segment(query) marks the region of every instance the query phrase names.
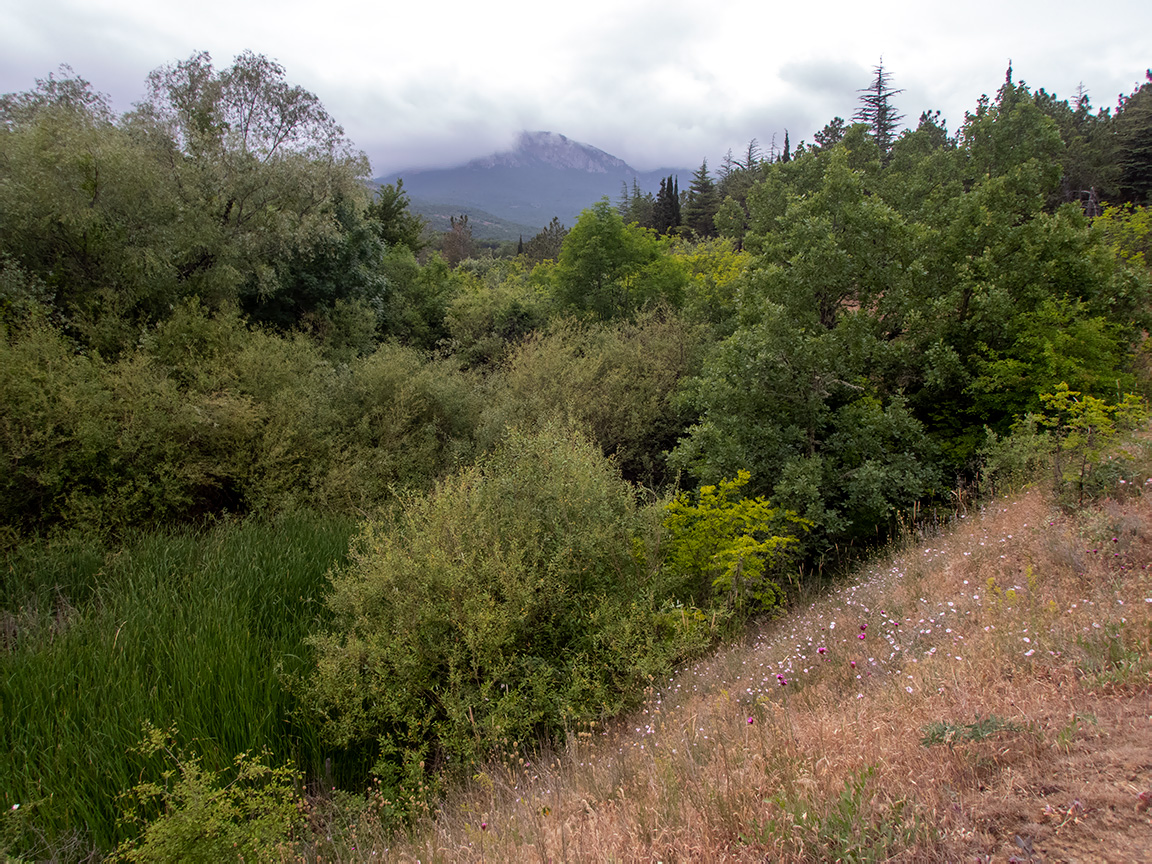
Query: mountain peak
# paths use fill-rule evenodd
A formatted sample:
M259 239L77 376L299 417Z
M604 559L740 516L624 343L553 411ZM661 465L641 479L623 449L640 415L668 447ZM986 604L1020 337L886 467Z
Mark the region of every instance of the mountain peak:
M575 170L591 173L606 173L632 170L624 161L590 145L574 141L561 134L547 131L525 131L520 134L514 149L473 160L467 164L469 168L494 168L498 167L515 168L536 167Z

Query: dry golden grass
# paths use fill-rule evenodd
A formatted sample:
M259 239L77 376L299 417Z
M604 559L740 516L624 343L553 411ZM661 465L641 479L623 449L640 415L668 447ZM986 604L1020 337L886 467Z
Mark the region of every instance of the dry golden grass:
M324 860L578 862L891 860L900 861L1152 861L1152 825L1146 805L1152 784L1152 494L1131 483L1126 494L1074 515L1064 514L1039 490L989 502L934 538L915 540L780 619L764 623L753 638L654 686L642 712L611 727L583 730L560 752L542 754L534 764L492 764L399 842L390 842L368 818L342 831L345 841Z

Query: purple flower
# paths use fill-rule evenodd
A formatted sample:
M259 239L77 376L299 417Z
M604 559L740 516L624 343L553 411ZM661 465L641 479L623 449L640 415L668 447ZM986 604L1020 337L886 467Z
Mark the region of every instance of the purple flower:
M818 653L818 654L822 655L826 653L826 648L824 647L820 647L817 649Z
M748 725L752 725L754 722L754 718L750 716L750 717L747 718L747 721Z

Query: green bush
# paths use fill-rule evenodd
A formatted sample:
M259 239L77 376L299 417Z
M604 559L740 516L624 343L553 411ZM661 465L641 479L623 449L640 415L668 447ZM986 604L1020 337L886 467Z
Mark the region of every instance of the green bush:
M353 551L351 565L332 576L334 628L312 639L319 660L302 690L330 742L346 746L368 743L378 749L377 773L387 787L414 795L428 779L483 757L503 742L528 747L541 735L559 734L576 722L612 715L633 703L651 678L703 644L710 636L696 618L660 612L664 595L658 558L660 509L639 507L633 489L590 442L561 428L549 425L536 434L511 432L491 457L441 483L430 496L409 498L403 511L390 520L369 522Z
M500 375L492 380L491 394L483 415L481 436L491 441L510 426L531 427L557 416L581 425L606 454L614 458L626 479L658 487L669 478L664 456L693 419L674 397L684 378L697 370L703 342L702 329L689 325L666 309L639 314L634 322L583 323L568 318L555 322L548 332L530 337L512 355Z
M176 862L279 861L290 851L294 828L301 821L302 803L297 792L298 778L290 768L265 765L267 753L255 758L245 752L237 755L230 773L204 770L197 755L176 753L174 736L145 725L145 738L139 749L144 758L162 753L173 766L164 771L159 782L146 781L137 784L125 797L124 823L140 827L139 837L122 843L114 859L129 862Z
M695 496L682 492L668 505L665 525L668 535L666 569L682 580L691 597L702 605L710 605L714 596L721 598L729 609L747 611L772 607L784 601L784 592L774 578L783 570L789 551L797 542L795 531L810 529L811 523L773 505L763 498L738 497L751 478L749 472L742 470L734 480L722 480L719 486L703 486Z

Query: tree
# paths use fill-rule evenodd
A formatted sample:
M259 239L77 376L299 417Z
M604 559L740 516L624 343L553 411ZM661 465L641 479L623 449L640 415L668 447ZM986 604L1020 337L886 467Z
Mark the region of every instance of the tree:
M534 236L524 247L524 253L530 263L537 263L547 260L556 260L560 255L564 240L570 231L559 221L558 217L553 217L549 225Z
M458 217L454 215L450 217L451 229L443 234L442 253L446 262L451 266L455 266L462 261L472 257L475 251L475 247L468 215L464 213Z
M198 212L180 212L177 187L149 140L119 126L106 100L81 78L49 76L29 92L0 96L0 258L6 257L49 289L51 307L74 339L111 357L138 338L140 325L157 319L186 291L180 270L203 225ZM72 73L64 66L61 76Z
M682 224L678 179L671 175L662 181L654 203L653 226L658 233L665 234L672 232Z
M634 224L647 228L655 228L655 198L651 193L643 192L639 187L636 179L634 176L630 190L624 185L618 209L625 223Z
M737 250L741 249L747 223L747 215L742 205L731 197L727 197L719 205L713 220L718 234L735 242Z
M881 154L886 157L895 138L895 131L903 116L897 114L890 100L893 96L904 91L890 87L890 74L884 69L882 59L880 64L874 67L875 76L872 83L868 88L861 90L860 107L853 119L867 124Z
M161 67L149 74L149 96L138 108L140 113L163 123L182 152L195 156L211 154L234 167L248 158L266 163L291 152L335 160L352 152L341 127L330 117L315 94L286 82L284 67L266 57L247 50L235 58L233 65L217 74L208 52L198 52L187 60Z
M663 301L676 305L680 301L686 277L675 261L662 253L662 243L653 232L636 225L625 225L622 216L604 199L583 212L565 239L556 270L556 293L561 305L604 319L629 315L643 307Z
M716 236L714 218L719 207L719 201L714 182L709 175L706 158L699 169L694 173L684 214L685 224L700 238Z
M847 127L843 118L838 116L825 125L821 131L814 134L815 145L820 148L824 149L833 147L843 139Z
M746 171L753 171L763 160L763 155L758 142L756 138L752 138L749 142L746 149L744 160L736 164Z
M1115 121L1118 148L1119 186L1124 201L1141 204L1147 203L1152 195L1152 70L1147 70L1147 81L1130 95L1121 99Z
M199 52L187 60L159 68L150 74L148 98L123 120L130 133L155 147L155 157L170 175L178 197L186 239L177 264L190 290L213 304L229 297L252 306L285 288L279 276L293 268L280 265L287 257L311 258L313 248L342 232L337 202L348 201L360 212L366 203L367 158L355 150L315 94L287 82L284 67L263 56L244 51L227 69L216 71L207 52Z
M426 222L423 218L410 212L410 200L403 188L403 179L398 179L395 184L386 184L379 187L374 200L366 209L365 216L372 224L378 236L389 246L403 246L418 254L427 244L424 238Z

